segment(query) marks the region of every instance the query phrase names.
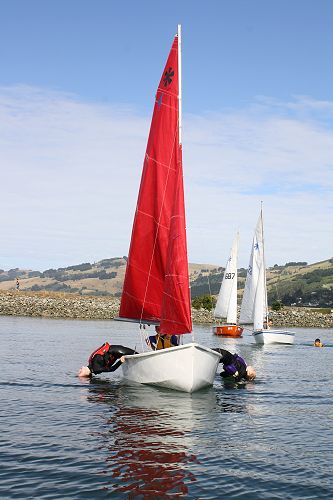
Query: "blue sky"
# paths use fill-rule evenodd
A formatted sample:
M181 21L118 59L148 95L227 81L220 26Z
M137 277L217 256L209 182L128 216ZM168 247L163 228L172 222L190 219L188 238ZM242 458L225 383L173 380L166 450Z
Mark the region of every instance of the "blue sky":
M168 44L178 23L183 24L184 64L184 83L187 87L184 97L184 111L197 112L242 106L252 101L254 95L266 95L285 100L292 95L310 95L316 99L331 99L333 91L331 65L333 6L331 0L284 0L272 1L262 0L206 1L163 1L59 0L50 3L41 0L1 2L1 82L6 85L20 83L51 88L75 93L83 99L131 104L146 111L151 110L151 99L161 67L168 51Z
M240 265L247 266L252 235L263 199L265 212L267 259L269 265L294 260L313 262L332 257L333 79L331 50L333 45L333 4L330 0L228 1L134 1L74 0L68 1L0 1L0 153L1 177L0 222L3 239L0 250L0 268L22 267L43 269L127 254L133 216L155 92L178 22L182 24L183 52L184 165L190 261L224 265L235 231L240 230Z

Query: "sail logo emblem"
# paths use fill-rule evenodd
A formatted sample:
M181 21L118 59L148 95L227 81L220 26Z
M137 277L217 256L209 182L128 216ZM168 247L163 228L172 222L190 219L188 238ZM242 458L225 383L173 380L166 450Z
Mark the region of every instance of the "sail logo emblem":
M168 85L170 85L172 81L172 77L174 76L174 72L172 68L173 67L169 67L168 71L165 72L163 80L165 88Z

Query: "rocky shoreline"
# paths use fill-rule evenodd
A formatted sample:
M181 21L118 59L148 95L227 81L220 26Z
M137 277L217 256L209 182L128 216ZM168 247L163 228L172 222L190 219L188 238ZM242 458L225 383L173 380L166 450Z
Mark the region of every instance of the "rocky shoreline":
M62 293L32 292L12 292L0 292L0 315L37 317L50 318L61 318L91 320L111 320L118 316L119 306L119 298L109 297L101 297L85 296ZM274 311L270 313L275 327L281 327L328 328L333 328L333 313L328 314L324 314L314 309L289 307L285 307L279 312ZM215 321L211 313L203 309L199 310L192 309L193 322L199 324L210 324Z

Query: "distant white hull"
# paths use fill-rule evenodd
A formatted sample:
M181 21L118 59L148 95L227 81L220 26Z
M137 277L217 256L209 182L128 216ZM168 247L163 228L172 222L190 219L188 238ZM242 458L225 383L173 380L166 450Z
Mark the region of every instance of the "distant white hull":
M275 330L270 329L266 330L253 331L253 334L256 344L288 344L290 345L294 343L295 332L291 332L286 330Z
M125 356L125 362L122 364L123 376L125 380L138 383L158 386L180 391L191 393L205 387L212 386L221 355L212 350L196 343L190 343L181 346L138 354L129 356Z

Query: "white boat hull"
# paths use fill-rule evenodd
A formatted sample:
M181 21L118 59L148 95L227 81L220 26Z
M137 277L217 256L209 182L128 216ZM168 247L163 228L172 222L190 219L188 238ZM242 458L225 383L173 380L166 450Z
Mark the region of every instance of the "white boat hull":
M181 346L138 354L129 356L125 356L125 361L122 365L123 375L124 380L127 381L157 386L190 393L211 385L212 386L221 355L208 348L195 343L190 343Z
M275 330L270 329L266 330L253 331L253 334L256 344L288 344L290 345L294 343L294 339L295 333L287 330Z

